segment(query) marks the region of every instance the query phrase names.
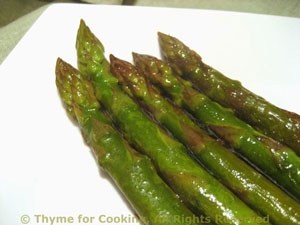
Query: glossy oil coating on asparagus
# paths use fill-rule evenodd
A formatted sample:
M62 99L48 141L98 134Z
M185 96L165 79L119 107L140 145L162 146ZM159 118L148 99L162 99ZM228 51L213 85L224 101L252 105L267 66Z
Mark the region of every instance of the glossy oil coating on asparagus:
M199 219L186 208L176 195L161 179L156 172L149 158L132 149L116 130L112 126L110 119L100 110L100 106L94 95L94 91L91 83L83 79L80 73L71 66L58 58L56 69L56 82L59 92L68 112L70 107L74 108L71 110L76 115L76 119L86 141L92 148L98 163L113 179L129 201L141 219L146 224L159 225L175 225L186 225L188 220L193 225L199 224Z
M209 97L222 105L233 109L236 115L261 131L265 134L289 146L300 156L300 116L294 113L284 110L273 105L261 97L256 95L242 86L240 82L231 79L225 76L211 67L203 63L201 57L195 52L191 50L180 41L174 37L160 33L159 34L159 42L164 56L169 63L175 68L178 73L183 75L190 80Z
M231 190L252 208L258 211L265 216L269 216L271 223L276 225L285 224L300 224L300 205L293 199L288 196L279 188L243 161L236 156L229 150L218 144L214 139L209 136L186 115L184 111L179 108L172 105L160 95L159 91L143 76L140 70L128 62L115 58L111 59L111 65L113 73L118 79L125 92L130 91L129 96L133 95L146 110L150 111L153 117L170 131L176 138L189 147L202 164L213 173L215 177ZM143 63L150 65L155 59L151 57L144 55L133 54L134 61L139 63L140 67L145 69L147 67ZM148 67L148 72L151 73L151 67Z
M78 63L79 67L86 76L91 80L94 85L97 99L103 104L132 145L150 157L158 171L170 186L181 198L186 203L199 215L205 214L205 216L218 224L261 224L254 220L260 217L231 192L208 173L195 161L188 155L184 146L180 143L171 137L162 129L150 119L132 99L119 88L118 84L118 80L110 74L109 65L107 61L104 57L104 50L102 45L82 21L78 32L76 45L77 49Z
M212 101L209 98L192 88L192 84L188 81L182 79L178 76L174 75L170 66L164 62L153 57L135 57L135 63L143 72L146 77L161 88L173 99L175 104L186 109L203 124L209 128L235 148L237 152L249 160L266 174L298 198L300 198L300 158L290 149L256 131L250 126L236 117L231 110L227 109Z

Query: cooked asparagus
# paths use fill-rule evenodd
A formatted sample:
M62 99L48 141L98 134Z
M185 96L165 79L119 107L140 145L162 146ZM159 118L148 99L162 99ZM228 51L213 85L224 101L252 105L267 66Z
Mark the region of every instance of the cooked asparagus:
M209 97L222 105L233 109L237 116L244 120L248 123L257 128L265 134L289 146L300 156L300 116L296 114L277 107L267 101L263 97L258 96L242 86L240 82L230 79L211 67L203 63L201 57L195 52L191 50L180 41L174 37L160 33L159 34L159 41L163 54L166 59L176 70L179 74L183 75L194 83L199 89Z
M78 71L70 65L58 58L56 69L56 82L61 98L65 105L68 112L71 110L76 116L76 120L86 141L92 148L98 163L113 179L136 211L140 219L146 224L159 225L175 225L186 225L188 220L193 225L199 224L199 219L187 209L174 193L162 180L158 175L149 158L132 149L116 130L112 126L112 122L101 110L98 102L94 95L94 91L91 83L84 79Z
M78 65L83 74L90 79L94 86L97 99L103 104L119 127L124 133L130 143L145 154L149 156L160 173L174 191L199 215L203 213L218 224L260 224L252 218L258 218L258 215L247 206L231 192L209 174L188 155L184 146L172 138L162 129L149 118L145 114L136 103L121 90L118 85L118 80L110 74L109 63L105 58L103 45L99 41L82 21L78 31L76 47L77 47Z
M120 59L112 58L111 65L113 73L118 79L124 91L134 96L145 109L149 111L156 120L167 128L176 138L189 147L202 164L212 172L216 178L231 190L247 204L252 208L258 211L265 216L269 216L271 222L278 225L283 224L300 224L300 205L294 200L288 196L280 189L259 173L236 156L229 150L218 144L214 139L209 136L187 116L183 110L171 104L161 96L158 90L142 75L141 70L129 63ZM148 68L147 73L154 73L160 69L155 67L155 58L144 55L133 54L135 60L142 68L146 68L144 64L153 66Z
M211 129L230 144L239 153L249 160L258 167L265 173L290 192L300 199L300 159L291 149L258 132L244 122L235 117L232 111L223 107L209 99L209 98L192 88L192 84L188 81L182 79L174 74L170 66L164 62L155 58L149 56L147 57L135 57L134 60L136 64L143 72L146 77L153 83L161 88L173 99L175 104L186 109L192 114L203 124Z

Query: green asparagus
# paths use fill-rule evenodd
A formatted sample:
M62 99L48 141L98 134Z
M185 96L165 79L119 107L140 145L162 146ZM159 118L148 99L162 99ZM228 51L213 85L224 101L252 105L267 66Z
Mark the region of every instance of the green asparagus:
M300 156L300 116L294 113L284 110L273 105L261 97L256 95L242 86L240 82L231 79L225 76L211 67L203 63L200 56L195 52L191 50L176 38L160 33L159 34L159 41L163 54L169 63L175 68L179 75L183 75L190 80L205 94L222 105L233 109L236 115L258 129L265 134L289 146Z
M156 172L149 158L132 149L116 130L115 131L110 120L100 109L100 105L94 95L94 91L91 83L83 79L80 73L70 65L58 58L56 70L56 83L61 97L66 106L67 113L72 106L71 111L75 113L79 126L86 141L91 147L99 165L112 177L138 214L141 221L150 225L175 225L184 225L188 224L195 225L201 220L189 211L177 197L173 191L163 182Z
M207 168L226 186L252 208L258 211L265 216L269 216L271 222L278 225L283 224L300 224L300 205L267 179L228 150L220 145L195 124L181 109L172 105L162 97L156 88L148 82L148 81L142 74L140 70L128 62L113 58L111 65L113 73L118 79L124 91L134 96L137 101L147 110L151 112L152 116L160 123L166 127L172 134L184 144L188 146L199 160ZM145 68L141 65L143 62L155 65L149 56L143 55L133 54L135 61L140 61L139 65ZM148 73L153 69L149 67Z
M223 107L209 99L209 98L192 88L192 84L188 81L182 79L174 74L170 66L166 63L153 57L134 57L134 61L137 66L152 83L157 85L173 99L176 105L184 108L192 114L203 124L212 130L218 135L229 143L239 153L249 160L255 165L261 169L261 171L276 181L294 195L300 199L300 158L290 149L256 131L249 125L235 117L232 111Z
M162 176L170 186L193 211L200 215L204 214L210 219L218 224L261 224L257 220L261 219L258 215L247 206L231 192L209 174L188 155L184 146L180 143L172 138L161 128L150 119L131 98L122 91L118 85L118 81L115 77L111 75L108 62L105 58L103 45L97 39L82 20L78 31L76 47L77 47L78 65L83 74L90 79L94 86L97 99L103 104L106 109L111 115L130 143L145 154L149 156Z

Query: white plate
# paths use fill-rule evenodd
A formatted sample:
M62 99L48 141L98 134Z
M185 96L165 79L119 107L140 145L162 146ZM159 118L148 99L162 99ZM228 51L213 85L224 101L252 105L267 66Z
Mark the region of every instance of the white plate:
M133 217L133 212L104 172L99 170L89 149L84 143L78 130L67 117L56 90L54 69L57 56L76 66L75 40L80 18L85 19L86 23L106 47L106 54L113 53L118 57L131 61L131 51L160 56L156 33L158 31L176 36L200 54L204 61L232 78L242 81L245 86L279 106L300 113L299 94L300 80L299 76L300 66L300 19L216 11L180 9L68 4L59 4L49 7L33 26L0 67L0 100L1 104L0 119L0 224L22 224L20 220L22 215L28 215L31 219L30 224L46 222L34 215L73 217L76 225L78 215L94 217L94 224L110 224L98 222L99 215Z

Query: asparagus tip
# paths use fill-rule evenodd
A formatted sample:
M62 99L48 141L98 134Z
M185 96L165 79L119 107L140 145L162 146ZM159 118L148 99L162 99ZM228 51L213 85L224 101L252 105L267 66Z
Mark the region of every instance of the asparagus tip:
M80 26L86 26L85 22L81 17L80 22Z
M56 72L58 72L64 65L65 63L59 56L56 61Z
M109 56L111 63L112 63L117 60L119 59L112 54L109 55Z
M84 34L84 33L87 28L85 21L82 19L80 19L80 23L79 28L77 34L77 39Z
M134 52L132 52L133 61L136 65L139 60L140 60L142 55Z
M56 64L58 64L62 62L63 60L59 57L58 56Z
M158 34L159 40L166 40L171 38L171 36L163 33L161 32L156 33Z
M123 78L124 73L126 73L132 69L133 67L133 65L132 65L128 62L120 59L111 54L110 53L111 70L114 76L118 77L120 80L122 76Z
M136 58L140 55L138 53L134 52L132 52L132 56L134 60Z
M62 79L61 78L63 75L63 71L67 69L65 69L65 65L66 63L59 57L58 56L56 63L55 73L56 75L56 80Z
M151 56L144 54L133 53L135 52L132 53L134 63L137 64L141 61L144 61L146 59L151 58Z
M159 37L165 35L167 35L159 31L157 33Z
M110 57L111 67L118 67L119 69L121 68L123 69L135 67L132 64L124 60L118 58L111 54L110 53Z

